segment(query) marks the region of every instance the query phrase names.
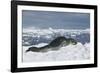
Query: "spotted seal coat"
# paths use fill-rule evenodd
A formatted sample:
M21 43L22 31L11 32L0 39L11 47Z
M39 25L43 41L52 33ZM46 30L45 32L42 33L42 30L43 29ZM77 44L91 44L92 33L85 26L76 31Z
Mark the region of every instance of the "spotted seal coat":
M60 37L58 37L50 42L48 45L41 47L33 47L27 48L29 49L25 51L28 52L28 51L37 52L46 52L50 50L51 50L55 51L60 49L61 47L66 46L70 44L75 45L77 44L77 41L72 38L66 38L62 36Z

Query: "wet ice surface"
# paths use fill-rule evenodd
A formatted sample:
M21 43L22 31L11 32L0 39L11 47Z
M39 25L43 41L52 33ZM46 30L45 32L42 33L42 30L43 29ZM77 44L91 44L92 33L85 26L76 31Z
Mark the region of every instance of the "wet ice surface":
M50 51L44 53L40 52L31 52L31 51L26 53L25 51L30 47L32 46L23 46L23 62L40 62L44 61L42 62L47 61L60 61L75 60L85 60L90 59L90 43L85 43L84 45L79 42L78 41L77 45L70 45L63 47L62 46L59 50L55 51L50 50ZM40 47L46 45L47 45L47 43L40 43L42 44L34 45L32 45L36 47Z

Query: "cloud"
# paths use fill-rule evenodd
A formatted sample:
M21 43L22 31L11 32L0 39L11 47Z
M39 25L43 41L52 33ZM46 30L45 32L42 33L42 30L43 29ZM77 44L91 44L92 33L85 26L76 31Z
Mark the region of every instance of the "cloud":
M62 27L62 28L66 28L70 27L71 29L71 27L75 28L73 27L78 28L78 27L83 28L88 28L90 24L90 17L89 13L76 13L62 12L58 12L44 11L37 11L27 10L23 10L22 14L23 16L22 23L23 21L23 26L26 27L30 27L34 26L38 27L45 28L51 27L60 28L60 24Z

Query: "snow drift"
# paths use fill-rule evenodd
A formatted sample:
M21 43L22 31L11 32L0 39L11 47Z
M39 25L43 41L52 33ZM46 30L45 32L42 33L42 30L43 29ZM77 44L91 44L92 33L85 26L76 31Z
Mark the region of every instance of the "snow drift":
M85 60L90 58L90 44L88 43L84 44L84 45L79 42L78 41L77 45L70 45L63 47L56 51L49 51L45 53L37 52L31 52L31 51L26 53L25 51L30 47L32 46L23 46L23 62L35 62L50 61L60 61L75 60ZM48 44L46 43L42 43L37 45L31 45L33 46L40 47Z

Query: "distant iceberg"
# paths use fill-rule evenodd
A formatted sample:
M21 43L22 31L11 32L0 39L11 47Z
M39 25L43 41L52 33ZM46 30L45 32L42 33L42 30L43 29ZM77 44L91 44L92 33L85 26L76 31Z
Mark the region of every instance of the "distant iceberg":
M77 41L82 43L83 44L91 42L90 41L90 29L54 29L50 27L46 29L41 29L33 27L29 28L23 28L23 36L22 34L23 39L22 37L23 42L23 46L27 46L34 45L41 43L48 43L54 39L55 38L61 36L65 36L67 38L73 38L77 40Z

